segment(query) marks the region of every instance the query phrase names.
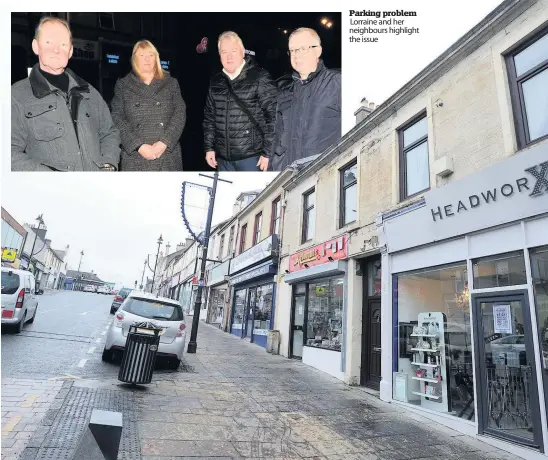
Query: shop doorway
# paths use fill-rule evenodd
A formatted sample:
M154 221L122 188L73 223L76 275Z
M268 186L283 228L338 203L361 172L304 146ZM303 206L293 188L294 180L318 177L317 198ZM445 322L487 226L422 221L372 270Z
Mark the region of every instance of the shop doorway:
M372 389L379 390L381 378L381 262L380 258L366 259L360 263L364 281L363 289L362 316L362 343L361 366L361 385L365 386Z
M475 321L476 361L476 383L478 398L479 432L537 448L542 448L542 437L538 399L538 391L528 295L527 290L518 290L495 293L472 295Z
M244 332L243 337L252 340L253 337L254 314L256 299L256 287L248 290L248 301L246 307L246 318Z
M295 293L293 299L293 313L291 345L291 357L296 358L302 358L304 339L304 324L305 316L306 294L304 285L301 285L294 287Z

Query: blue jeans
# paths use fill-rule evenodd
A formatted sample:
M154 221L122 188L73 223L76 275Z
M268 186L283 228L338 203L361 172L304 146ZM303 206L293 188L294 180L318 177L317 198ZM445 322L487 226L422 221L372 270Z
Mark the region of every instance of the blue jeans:
M218 171L236 171L238 172L243 171L252 171L256 172L261 170L256 166L259 160L259 156L240 160L232 161L225 160L221 158L218 158Z

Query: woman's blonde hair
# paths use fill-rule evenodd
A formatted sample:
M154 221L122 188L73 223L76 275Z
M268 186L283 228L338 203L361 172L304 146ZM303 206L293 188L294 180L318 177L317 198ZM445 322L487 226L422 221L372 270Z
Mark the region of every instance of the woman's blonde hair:
M132 54L131 63L133 71L142 81L143 75L139 70L136 61L136 56L137 52L141 50L150 51L155 55L155 63L154 78L161 79L165 77L166 73L162 68L160 60L159 53L156 47L148 40L139 40L134 46Z

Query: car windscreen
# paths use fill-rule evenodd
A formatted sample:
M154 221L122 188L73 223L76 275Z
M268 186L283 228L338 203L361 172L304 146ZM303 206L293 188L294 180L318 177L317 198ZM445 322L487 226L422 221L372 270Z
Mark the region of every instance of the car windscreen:
M118 296L123 297L127 297L132 290L127 288L123 288L119 291Z
M134 298L127 299L123 306L123 311L149 319L155 319L167 321L182 321L184 317L181 307L177 305L164 303L154 299Z
M20 278L18 274L6 272L1 272L1 294L12 294L16 293L20 283Z

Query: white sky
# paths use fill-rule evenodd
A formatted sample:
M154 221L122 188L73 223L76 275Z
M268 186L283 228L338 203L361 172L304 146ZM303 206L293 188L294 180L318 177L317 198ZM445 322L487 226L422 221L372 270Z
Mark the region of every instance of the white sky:
M77 269L80 258L80 251L85 250L81 270L95 271L102 280L132 285L136 279L140 283L144 260L150 254L150 264L154 266L158 237L162 234L165 244L170 241L172 253L178 242L183 242L188 235L180 212L181 186L183 180L211 186L212 181L193 173L176 174L172 173L123 173L110 178L110 174L77 173L69 174L34 174L16 173L2 176L2 205L19 223L35 223L35 219L41 212L48 229L47 238L51 239L53 249L63 249L68 243L70 247L68 262L70 269ZM220 177L234 182L229 184L219 181L213 223L217 223L230 217L235 199L242 191L263 189L277 173L245 174L245 182L242 175L237 173L221 173Z
M77 268L80 250L84 249L83 270L93 270L104 280L131 284L140 279L146 254L156 255L158 235L162 234L165 242L170 242L172 247L185 239L186 233L180 212L180 187L183 180L207 184L206 180L193 173L93 174L8 173L10 157L10 123L5 121L2 125L2 205L21 223L33 223L36 216L42 212L54 248L63 249L67 243L71 248L68 260L70 268ZM283 0L262 3L240 0L227 3L210 0L207 7L211 11L290 11L294 10L327 11L340 7L342 14L343 133L354 125L353 113L364 96L378 104L384 101L500 4L500 0L461 0L458 4L433 0L407 0L352 2L345 0L337 2L322 0L308 3ZM408 26L420 27L419 35L380 36L380 43L348 43L349 9L382 11L402 9L418 11L418 18L408 18ZM233 202L241 191L263 188L272 177L261 173L231 174L232 185L220 183L213 222L221 221L231 215ZM130 3L98 0L93 5L95 10L138 11L157 10L148 2L136 0ZM10 120L8 100L10 92L9 71L0 74L2 104L1 121ZM10 55L10 14L2 14L0 32L4 39L0 41L4 55ZM49 11L72 11L72 3L65 1L52 1L47 3ZM181 2L163 2L162 11L179 11L183 8ZM32 0L25 3L25 10L38 11L44 8L41 1ZM190 2L183 4L186 10L203 11L202 3Z

